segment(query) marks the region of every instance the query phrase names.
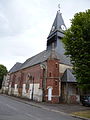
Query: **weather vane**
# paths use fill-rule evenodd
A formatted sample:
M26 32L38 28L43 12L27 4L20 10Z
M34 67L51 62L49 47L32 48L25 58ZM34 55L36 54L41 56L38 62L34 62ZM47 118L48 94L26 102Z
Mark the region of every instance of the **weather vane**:
M60 12L60 4L58 4L58 8Z

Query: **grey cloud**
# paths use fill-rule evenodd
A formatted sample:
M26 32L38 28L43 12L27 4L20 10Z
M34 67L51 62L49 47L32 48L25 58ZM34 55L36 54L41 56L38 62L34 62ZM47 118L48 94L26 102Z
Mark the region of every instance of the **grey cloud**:
M32 20L33 21L31 17L31 15L28 11L24 6L24 4L19 4L21 3L17 1L19 0L1 0L0 3L0 15L1 13L0 20L0 37L5 36L9 36L16 35L24 31L30 27L30 24L32 24ZM3 17L4 16L6 17Z
M12 64L13 66L15 62L24 62L25 59L36 54L46 48L46 39L49 33L58 8L59 1L57 0L0 0L0 63L6 64L8 68L12 67ZM63 0L59 3L61 4L61 9L62 15L64 19L66 26L70 26L70 22L69 19L72 19L73 15L74 17L75 12L84 11L89 8L90 8L90 0L71 0L65 1L67 0Z

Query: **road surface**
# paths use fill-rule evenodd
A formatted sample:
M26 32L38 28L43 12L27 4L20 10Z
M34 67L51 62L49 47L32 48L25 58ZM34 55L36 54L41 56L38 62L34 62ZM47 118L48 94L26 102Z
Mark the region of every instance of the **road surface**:
M0 120L80 120L80 119L72 117L68 115L63 113L59 113L54 111L49 111L51 110L44 109L30 105L20 102L10 98L10 97L0 95Z

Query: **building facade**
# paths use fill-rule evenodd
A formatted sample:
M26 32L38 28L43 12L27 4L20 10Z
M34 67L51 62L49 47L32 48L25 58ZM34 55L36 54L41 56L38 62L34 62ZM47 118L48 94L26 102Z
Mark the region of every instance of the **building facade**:
M6 75L4 75L2 85L2 93L4 93L8 94L9 87L10 75L8 74Z
M34 56L28 59L23 63L17 63L13 66L9 72L10 76L9 85L9 89L8 94L17 96L26 97L32 100L49 102L52 103L58 103L62 100L64 102L68 100L65 94L65 89L67 85L65 80L64 79L68 76L64 77L66 73L67 72L64 72L68 69L72 69L72 66L70 62L70 59L64 55L65 51L64 46L61 40L64 36L64 30L66 30L66 26L65 25L61 14L58 10L55 19L48 37L47 38L47 49ZM69 80L72 82L68 83L68 84L72 83L74 84L75 82L75 86L72 88L74 89L71 95L74 96L76 96L76 102L77 100L76 84L76 80L72 78ZM74 76L72 75L74 74L70 73L71 76ZM68 75L69 73L69 72L67 73ZM68 92L67 95L68 97ZM70 94L69 95L70 97Z

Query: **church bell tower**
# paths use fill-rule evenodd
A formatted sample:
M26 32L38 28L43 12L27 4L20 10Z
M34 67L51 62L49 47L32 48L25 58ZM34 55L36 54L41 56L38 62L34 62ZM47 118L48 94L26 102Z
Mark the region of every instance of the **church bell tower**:
M54 21L49 34L47 38L47 50L51 50L52 48L52 43L54 43L55 49L55 51L59 53L60 51L60 54L64 54L65 50L64 49L63 44L61 40L61 38L65 37L64 36L64 32L66 29L66 25L65 27L64 21L62 17L62 15L60 11L61 10L58 10Z

